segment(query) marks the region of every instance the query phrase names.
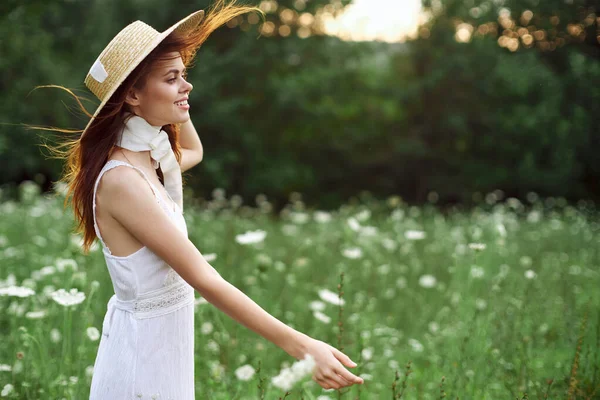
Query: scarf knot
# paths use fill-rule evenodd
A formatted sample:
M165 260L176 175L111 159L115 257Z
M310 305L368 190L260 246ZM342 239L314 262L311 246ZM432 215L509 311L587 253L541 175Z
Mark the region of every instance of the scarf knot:
M182 183L181 170L171 146L167 132L162 129L162 127L150 125L145 119L136 115L133 115L127 119L121 132L118 142L119 146L134 152L149 151L153 162L153 167L156 169L160 167L164 175L165 187L168 194L175 203L182 211Z

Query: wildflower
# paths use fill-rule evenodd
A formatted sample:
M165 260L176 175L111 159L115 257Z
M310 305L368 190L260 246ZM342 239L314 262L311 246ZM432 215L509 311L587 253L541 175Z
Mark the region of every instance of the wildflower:
M473 278L482 278L484 275L484 269L478 266L474 265L471 267L470 273Z
M64 272L67 267L71 268L73 271L77 271L78 268L77 263L74 259L68 259L58 258L56 261L56 267L59 272Z
M61 339L61 334L59 330L55 328L53 328L50 332L50 338L53 343L58 343Z
M532 260L531 257L527 256L522 256L520 259L520 263L521 265L526 267L531 265L532 264Z
M100 334L99 330L95 327L88 327L86 330L87 335L90 340L92 341L96 341L100 338Z
M307 223L309 219L309 215L307 213L295 212L291 212L289 216L293 223L298 224L303 224Z
M507 236L507 232L505 227L502 223L498 223L496 227L501 237L505 237Z
M208 262L210 262L214 261L217 257L218 256L214 253L211 253L203 255L204 259Z
M310 354L306 354L303 360L298 361L288 368L283 368L277 376L273 377L271 381L273 385L283 390L288 390L292 388L296 382L304 378L307 374L311 374L315 365L314 358Z
M401 289L406 288L407 286L407 282L406 278L402 277L399 277L396 282L396 286Z
M439 331L439 324L437 322L433 321L431 321L428 325L429 329L431 333L435 333Z
M323 211L315 211L314 216L314 220L319 223L325 223L330 222L332 218L331 214Z
M363 222L367 220L371 217L371 212L369 209L365 209L355 215L355 217L358 221Z
M418 340L410 338L408 341L409 344L415 352L422 352L424 348L424 347Z
M413 230L409 230L405 232L405 238L409 240L421 240L425 238L426 237L426 233L423 231Z
M487 302L483 299L476 299L476 303L475 304L477 309L480 310L484 310L487 306Z
M21 298L30 296L35 295L35 291L27 287L17 286L12 285L4 288L0 288L0 296L4 296L21 297Z
M314 311L321 311L325 309L325 303L324 303L320 301L311 301L309 304L309 308Z
M56 272L56 268L53 266L45 266L39 270L40 274L42 277L55 274Z
M296 225L284 224L281 228L282 232L287 236L292 236L296 235L298 231L298 227Z
M357 259L362 257L363 253L361 249L359 248L351 248L343 250L342 254L346 257L350 259Z
M327 324L328 324L331 322L331 318L325 314L320 311L314 311L313 313L314 317L323 322Z
M339 298L338 294L337 294L326 289L323 289L318 292L319 296L322 300L335 305L344 305L345 301L344 300Z
M4 386L0 394L3 397L5 397L14 392L14 387L13 385L9 383Z
M393 251L396 250L397 246L397 243L393 240L389 238L383 238L382 240L382 244L384 248L385 248L389 251Z
M47 315L47 311L45 310L41 310L37 311L30 311L25 314L25 317L29 319L38 319L43 318Z
M73 288L68 292L61 288L51 294L52 299L59 304L66 307L70 306L77 305L83 302L86 298L85 293L79 291L75 288Z
M243 381L247 381L251 379L255 373L255 369L250 365L248 364L238 368L235 370L235 374L238 379Z
M240 244L251 244L258 243L264 241L267 233L263 230L257 230L255 231L248 231L243 234L236 235L236 241Z
M371 347L367 348L364 348L361 352L361 357L365 360L371 360L373 355L373 348Z
M0 372L8 372L12 371L12 366L11 366L7 364L0 364Z
M533 279L538 275L532 270L527 270L525 273L525 277L528 279Z
M436 284L436 278L432 275L427 275L429 274L425 275L422 275L419 279L419 285L425 288L431 288L435 286Z
M389 264L382 264L384 265L380 265L377 269L378 273L384 275L388 274L390 270L390 268Z
M204 322L201 326L201 333L205 335L206 335L210 334L213 330L213 324L209 322Z
M481 251L485 249L486 247L486 245L482 243L469 243L469 248L476 251Z
M376 227L372 226L365 226L360 229L360 234L364 236L368 236L370 237L375 236L378 234L378 230Z
M361 226L357 219L353 217L352 217L347 220L347 223L352 230L356 232L358 232L361 228Z

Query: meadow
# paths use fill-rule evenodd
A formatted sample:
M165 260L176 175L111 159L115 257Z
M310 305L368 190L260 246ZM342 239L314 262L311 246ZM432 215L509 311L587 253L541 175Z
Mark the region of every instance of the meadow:
M359 365L349 370L365 379L365 384L339 390L324 390L306 375L296 377L288 371L297 362L273 344L235 322L196 293L196 399L594 399L600 398L600 222L594 203L585 200L572 204L561 198L541 198L531 192L524 199L506 198L501 191L474 195L474 207L438 207L436 193L431 193L427 205L409 205L396 195L380 201L365 192L333 211L308 209L300 193L293 193L284 209L278 213L265 195L249 201L215 188L209 200L186 200L185 216L191 240L217 271L271 314L300 331L339 348ZM74 234L72 210L63 208L64 187L43 195L35 182L20 184L17 202L0 193L0 397L10 399L87 399L107 299L114 293L98 242L87 256L81 252L81 238Z

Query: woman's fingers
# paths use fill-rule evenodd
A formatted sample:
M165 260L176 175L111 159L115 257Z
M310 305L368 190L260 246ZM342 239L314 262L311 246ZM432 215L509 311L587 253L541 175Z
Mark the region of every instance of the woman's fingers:
M356 366L348 356L336 348L330 345L329 345L332 352L337 359L344 365L348 367L354 367Z
M332 370L331 374L320 376L320 380L324 381L332 387L337 389L349 386L358 382L349 381L343 376L339 374Z
M353 374L349 371L343 368L336 370L336 373L340 375L344 378L351 383L364 383L363 379ZM336 358L346 366L350 367L354 367L356 366L349 357L334 347L330 346L331 349Z
M331 380L323 377L322 378L318 378L314 376L313 377L312 379L325 389L330 389L334 388L335 389L339 388L339 385Z
M343 368L337 370L335 370L335 373L340 375L343 378L350 384L354 384L361 383L359 384L365 383L363 379L353 374L349 371Z

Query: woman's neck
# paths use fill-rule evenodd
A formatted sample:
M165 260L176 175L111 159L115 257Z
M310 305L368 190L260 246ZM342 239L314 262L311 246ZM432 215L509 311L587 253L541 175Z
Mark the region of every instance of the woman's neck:
M116 144L113 148L114 155L117 155L119 160L126 162L135 166L142 167L149 171L153 170L153 165L151 156L149 151L143 151L135 152L121 147Z

